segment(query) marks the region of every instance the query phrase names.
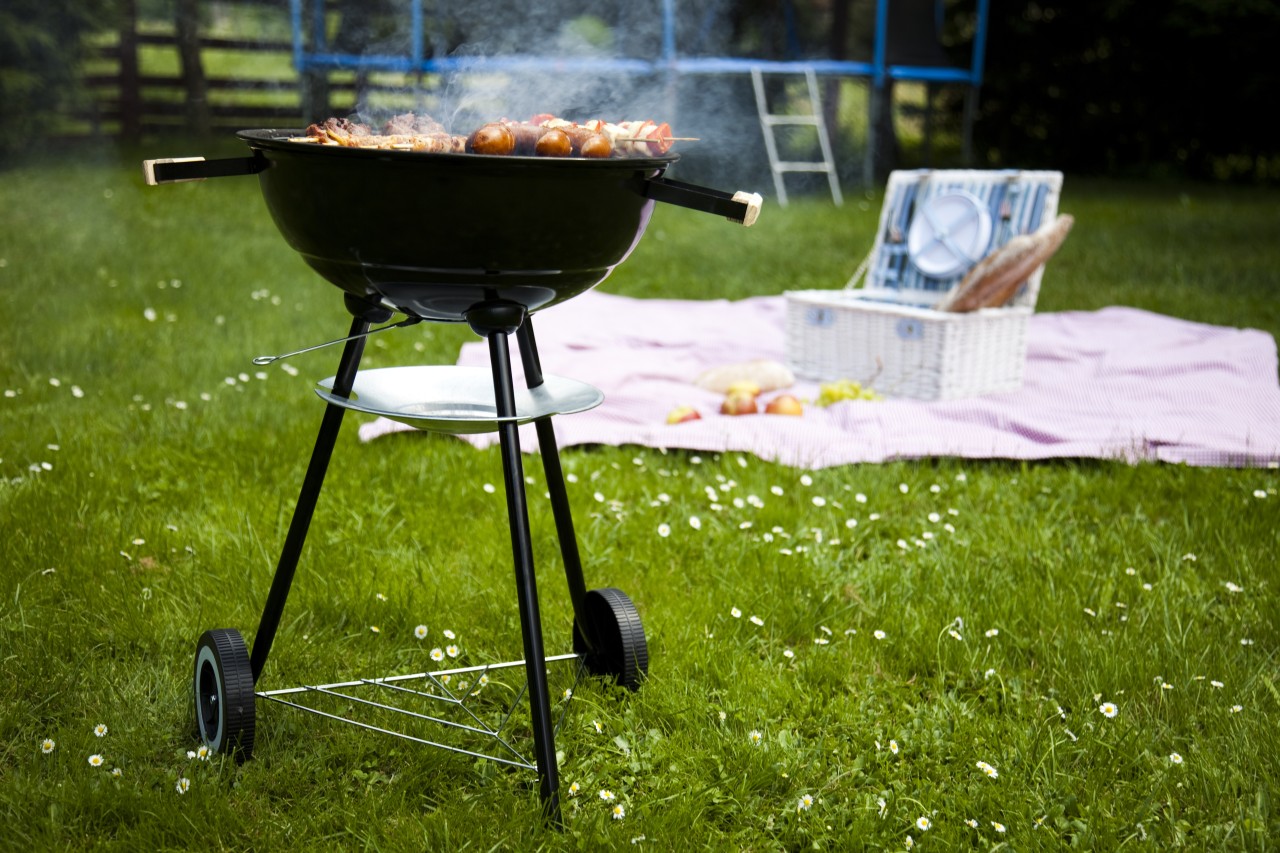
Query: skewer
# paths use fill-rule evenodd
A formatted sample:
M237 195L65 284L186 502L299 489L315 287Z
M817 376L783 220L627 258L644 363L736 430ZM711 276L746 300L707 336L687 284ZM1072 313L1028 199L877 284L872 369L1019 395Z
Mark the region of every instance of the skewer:
M617 136L612 138L616 141L657 143L660 142L692 142L701 141L701 139L696 137L664 137L660 138L650 137L631 137Z

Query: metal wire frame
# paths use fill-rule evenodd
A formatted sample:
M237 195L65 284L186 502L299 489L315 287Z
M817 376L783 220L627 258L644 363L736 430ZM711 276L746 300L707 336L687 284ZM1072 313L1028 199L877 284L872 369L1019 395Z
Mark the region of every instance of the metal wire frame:
M258 697L338 722L451 752L537 772L537 764L526 757L509 742L503 731L528 689L527 677L496 725L489 725L467 706L467 701L480 693L469 686L460 697L447 685L453 676L475 673L478 679L493 671L525 667L525 660L505 662L368 679L364 678L327 684L301 686L256 692ZM285 697L297 698L304 695L325 695L437 725L490 738L501 748L491 754L435 741L327 712ZM375 701L343 691L362 687L373 687L410 697L442 702L462 711L474 724L445 719L398 706ZM585 672L586 662L583 656L572 653L545 657L546 664L578 660L570 693L577 688ZM430 682L439 692L425 692L400 685L417 680ZM559 732L568 707L566 702L555 724L555 733Z

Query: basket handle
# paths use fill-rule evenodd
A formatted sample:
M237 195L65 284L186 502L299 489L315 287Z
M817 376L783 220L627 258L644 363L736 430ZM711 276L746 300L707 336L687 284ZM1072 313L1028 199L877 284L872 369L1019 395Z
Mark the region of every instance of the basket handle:
M867 253L862 260L852 276L844 286L844 290L852 290L861 287L864 283L863 279L871 261L871 253Z

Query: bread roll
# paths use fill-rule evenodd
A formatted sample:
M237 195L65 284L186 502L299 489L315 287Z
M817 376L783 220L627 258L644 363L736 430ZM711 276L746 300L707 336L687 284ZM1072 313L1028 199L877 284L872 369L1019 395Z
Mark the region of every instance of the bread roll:
M1001 306L1010 301L1024 282L1059 249L1073 225L1074 219L1070 214L1062 214L1032 234L1016 236L977 263L956 287L934 306L938 311L969 312L980 308Z

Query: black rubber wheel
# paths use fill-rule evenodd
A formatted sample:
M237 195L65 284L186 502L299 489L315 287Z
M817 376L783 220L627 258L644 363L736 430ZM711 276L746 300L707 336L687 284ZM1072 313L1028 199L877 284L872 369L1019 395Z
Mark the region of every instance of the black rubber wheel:
M594 640L594 649L587 643L575 618L573 633L573 645L575 653L584 655L589 673L611 677L620 685L633 691L638 690L647 673L648 665L647 643L638 613L633 603L622 591L614 587L588 591L584 601L585 617L589 622L590 635Z
M205 632L201 637L196 650L193 683L196 720L199 738L214 752L226 752L243 761L251 757L255 738L255 698L254 683L246 644L239 632L232 629L216 629Z

